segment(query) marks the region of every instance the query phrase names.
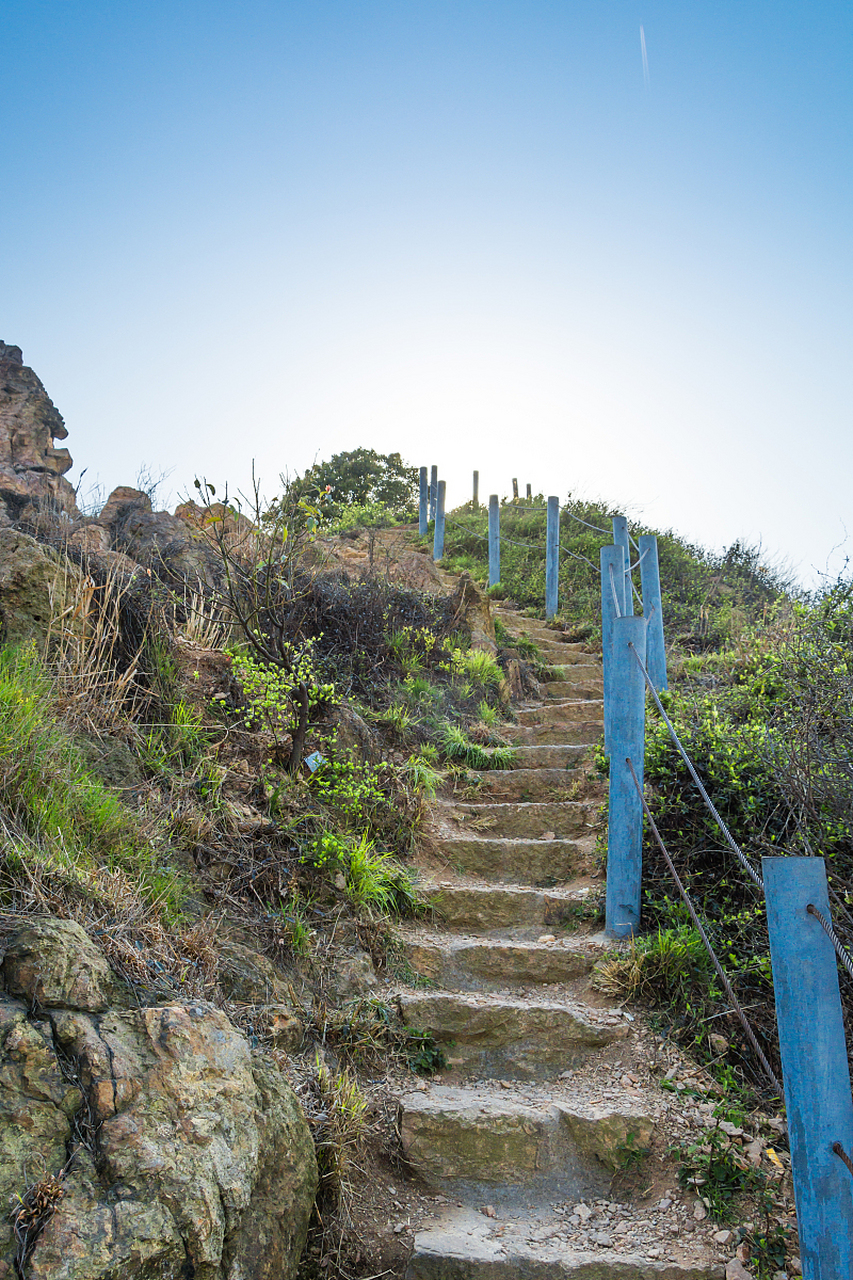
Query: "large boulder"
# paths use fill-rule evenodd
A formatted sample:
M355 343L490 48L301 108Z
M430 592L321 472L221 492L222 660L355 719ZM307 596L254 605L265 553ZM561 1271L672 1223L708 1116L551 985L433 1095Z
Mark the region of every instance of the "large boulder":
M63 420L34 371L24 365L20 348L0 341L0 516L7 520L16 519L29 508L48 500L53 507L76 515L75 490L63 476L74 464L67 448L55 448L54 441L68 436Z
M81 571L65 557L26 534L10 527L0 528L0 611L4 643L17 644L35 639L42 648L53 625L55 634L59 626L73 625L76 602L82 580Z
M25 1266L31 1280L176 1280L191 1274L198 1280L288 1280L296 1274L318 1180L311 1134L295 1095L277 1067L252 1053L245 1038L219 1009L203 1002L128 1009L101 1009L112 979L96 944L77 925L42 919L8 931L2 970L7 989L0 997L0 1198L14 1204L33 1182L55 1177L52 1215L46 1214ZM9 1221L0 1222L0 1277L13 1274L16 1248ZM44 942L44 963L38 971L37 938ZM27 1001L13 998L10 987Z

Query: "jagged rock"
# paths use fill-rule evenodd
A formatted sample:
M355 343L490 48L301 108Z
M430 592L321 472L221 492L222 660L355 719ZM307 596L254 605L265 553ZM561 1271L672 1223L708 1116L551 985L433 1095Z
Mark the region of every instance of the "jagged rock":
M24 365L20 348L0 341L0 502L4 519L17 519L28 506L47 500L70 514L76 514L75 490L63 477L73 464L67 449L54 447L54 440L66 438L67 432L62 419L33 370Z
M349 955L341 955L336 958L334 971L329 975L328 983L329 991L333 999L338 1002L363 994L377 985L377 977L371 957L367 952L358 949Z
M40 647L44 645L50 629L52 617L64 616L66 626L71 614L71 606L82 579L81 571L63 556L26 534L8 527L0 529L0 611L3 623L3 640L9 644L24 643L35 638Z
M286 1004L288 993L287 984L274 964L265 956L237 942L226 940L219 944L219 982L226 996L233 1000L252 1005Z
M166 512L153 512L149 496L141 490L120 486L112 492L97 519L97 524L109 532L112 550L122 553L132 561L174 581L215 584L222 577L221 561L214 548L185 521Z
M84 1013L79 1006L103 1003L90 995L106 961L79 927L54 920L28 922L9 940L2 975L28 992L73 1002L78 1008L47 1007L35 1021L24 1003L0 994L0 1195L5 1203L45 1173L58 1174L67 1164L75 1113L86 1118L97 1132L98 1161L84 1145L65 1172L64 1193L36 1243L25 1273L32 1280L143 1280L176 1280L191 1273L199 1280L292 1280L301 1254L317 1183L316 1161L309 1130L295 1095L274 1064L253 1058L247 1041L219 1009L204 1003ZM9 1225L0 1223L0 1274L12 1274L14 1246ZM39 928L52 963L37 975L32 929ZM64 935L69 953L62 962L58 956L59 940Z
M110 995L115 985L112 973L105 956L76 921L51 918L24 921L5 941L3 949L2 974L8 992L36 1006L54 1006L96 1013L104 1012L108 1008Z

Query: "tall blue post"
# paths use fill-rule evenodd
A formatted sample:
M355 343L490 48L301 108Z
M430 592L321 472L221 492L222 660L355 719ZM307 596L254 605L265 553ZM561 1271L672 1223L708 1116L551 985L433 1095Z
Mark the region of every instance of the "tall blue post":
M446 480L438 481L438 490L434 532L433 560L437 561L443 557L445 531L445 512Z
M478 509L479 503L479 470L473 470L473 494L472 505L474 509Z
M488 537L489 545L489 587L497 585L500 580L500 513L498 495L492 494L489 499Z
M647 639L647 669L656 690L660 691L668 689L662 610L657 538L653 535L641 535L639 539L639 550L643 612L648 622Z
M602 546L600 554L602 605L602 638L604 697L605 750L610 753L611 733L611 716L613 704L612 689L614 675L613 671L612 652L613 622L619 616L624 616L625 577L624 572L624 551L622 546Z
M558 606L559 558L559 499L555 496L549 496L547 500L546 539L545 609L547 620L553 618L556 614Z
M429 520L435 519L437 497L438 477L438 469L436 464L431 467L429 493Z
M642 861L643 807L627 763L631 759L641 788L643 783L645 711L645 682L631 646L644 663L646 652L646 623L643 617L623 617L614 619L611 657L614 674L612 694L611 739L609 785L607 886L606 891L605 932L609 937L626 938L638 931L640 920Z
M817 919L805 910L810 903L830 921L825 864L821 857L763 857L762 862L767 915L798 1227L803 1280L835 1280L853 1275L853 1178L832 1145L839 1142L848 1157L853 1156L853 1109L835 950Z
M633 615L634 611L633 594L631 587L630 569L631 559L631 549L626 516L614 516L612 520L614 544L623 546L625 554L625 572L626 578L625 593L625 605L622 613L627 616Z
M427 478L428 470L426 466L421 466L419 474L419 536L426 536L428 529L428 482Z

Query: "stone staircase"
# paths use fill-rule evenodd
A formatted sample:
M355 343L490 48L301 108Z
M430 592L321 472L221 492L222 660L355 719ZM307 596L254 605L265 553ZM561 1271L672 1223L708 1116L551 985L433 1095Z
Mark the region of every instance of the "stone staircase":
M409 1164L436 1195L434 1220L416 1235L406 1280L513 1280L531 1277L589 1280L704 1280L725 1274L711 1250L694 1238L692 1222L674 1238L673 1218L658 1230L657 1210L609 1202L614 1177L666 1122L667 1101L661 1091L631 1075L633 1020L590 986L591 969L609 945L600 933L589 933L590 898L602 885L590 876L595 802L574 799L582 755L602 733L601 665L579 645L567 644L546 627L505 609L502 616L510 631L532 637L551 666L541 701L520 706L511 735L519 751L512 771L484 772L472 797L437 804L431 856L422 870L424 890L436 911L436 924L402 930L398 938L414 981L397 992L405 1023L430 1031L444 1049L449 1066L440 1079L399 1096L401 1141ZM583 1233L589 1219L603 1228Z

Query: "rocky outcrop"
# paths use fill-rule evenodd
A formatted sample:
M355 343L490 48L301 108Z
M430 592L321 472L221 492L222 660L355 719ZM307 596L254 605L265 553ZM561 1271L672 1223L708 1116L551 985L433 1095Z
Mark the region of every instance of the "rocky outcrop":
M75 490L63 477L74 463L67 449L55 447L54 441L68 436L63 420L34 371L23 364L21 348L0 341L0 518L6 522L19 518L30 508L47 500L60 510L76 515Z
M0 1199L16 1205L28 1186L41 1182L47 1208L29 1235L25 1274L32 1280L176 1280L191 1274L198 1280L288 1280L296 1274L318 1180L311 1135L296 1097L275 1065L253 1055L246 1040L221 1011L203 1002L127 1008L108 1004L116 981L96 943L76 924L52 919L6 921L0 1002ZM7 1218L0 1224L0 1277L12 1276L21 1252Z
M63 555L19 530L7 527L0 529L0 624L3 642L11 644L24 643L35 638L40 647L44 645L54 619L64 618L63 626L71 625L74 621L71 615L82 577L81 571Z

